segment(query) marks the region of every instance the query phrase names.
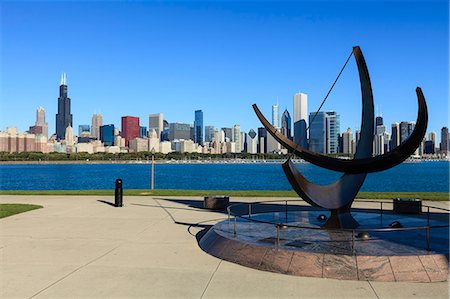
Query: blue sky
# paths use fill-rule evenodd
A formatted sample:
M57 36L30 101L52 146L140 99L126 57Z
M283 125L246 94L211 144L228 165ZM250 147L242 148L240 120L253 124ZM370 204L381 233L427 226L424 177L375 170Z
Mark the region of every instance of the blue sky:
M256 102L269 118L272 104L279 100L281 113L286 107L292 113L292 96L299 91L309 94L309 112L316 111L354 45L361 45L371 76L376 108L381 111L389 132L392 121L415 121L417 114L416 86L422 87L429 107L429 131L436 131L440 140L440 128L448 125L449 10L447 1L353 2L332 1L326 2L155 2L1 2L1 73L0 130L16 125L22 132L35 122L35 109L40 105L46 109L50 132L54 132L60 72L67 72L75 129L80 124L90 124L92 113L103 113L105 123L120 125L120 117L124 115L140 116L142 125L148 125L148 114L163 112L168 122L194 122L194 110L203 109L204 124L226 128L238 123L245 132L260 125L250 106ZM354 130L360 126L361 106L359 80L355 63L352 58L322 110L335 110L341 115L341 132L350 127Z

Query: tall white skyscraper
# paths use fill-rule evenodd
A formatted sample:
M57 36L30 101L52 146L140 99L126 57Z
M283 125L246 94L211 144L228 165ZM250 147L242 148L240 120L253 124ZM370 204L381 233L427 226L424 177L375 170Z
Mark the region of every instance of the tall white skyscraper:
M93 137L97 139L100 139L100 126L104 125L103 124L103 119L101 114L93 114L92 118L91 135Z
M161 134L164 129L164 120L163 113L158 113L156 114L150 114L149 117L149 133L153 128L156 132L158 137L160 138L161 136Z
M65 132L65 136L66 144L69 146L73 146L74 144L74 136L73 129L70 125L66 128Z
M277 101L277 104L273 105L272 106L272 125L276 127L276 128L280 128L279 110L279 106Z
M301 93L296 93L293 98L294 114L293 116L294 120L294 141L299 145L307 149L307 134L306 130L308 126L308 111L307 98L307 94Z
M241 138L240 129L240 125L237 124L233 126L232 131L232 142L235 142L236 146L236 152L240 153L242 150Z
M353 152L353 136L352 131L349 127L347 130L347 131L342 134L343 142L343 148L342 152L345 154L352 154Z

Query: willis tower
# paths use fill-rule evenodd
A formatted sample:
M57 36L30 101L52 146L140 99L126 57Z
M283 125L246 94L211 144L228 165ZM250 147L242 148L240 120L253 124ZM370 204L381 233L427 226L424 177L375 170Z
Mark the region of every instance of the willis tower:
M60 90L60 94L58 100L58 112L56 115L56 130L57 140L65 139L65 131L69 124L72 128L72 115L70 111L70 98L68 98L67 76L64 72L61 77Z

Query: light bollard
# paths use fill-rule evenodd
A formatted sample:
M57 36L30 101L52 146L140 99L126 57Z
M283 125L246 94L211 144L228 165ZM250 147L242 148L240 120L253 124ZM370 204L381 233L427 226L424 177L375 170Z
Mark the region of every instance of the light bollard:
M123 205L123 194L122 179L118 178L120 179L116 179L115 184L115 207L122 207Z

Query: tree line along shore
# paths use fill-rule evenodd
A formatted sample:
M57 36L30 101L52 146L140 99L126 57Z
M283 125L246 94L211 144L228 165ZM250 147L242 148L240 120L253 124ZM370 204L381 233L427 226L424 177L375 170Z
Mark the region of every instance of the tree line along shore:
M153 158L157 161L167 161L174 160L178 161L193 160L208 162L208 161L233 160L242 160L245 162L268 160L285 160L291 156L287 154L274 154L270 153L262 154L238 153L214 154L190 153L186 153L174 152L166 154L146 152L119 153L115 154L102 152L90 154L85 152L75 153L63 153L53 152L49 153L35 152L26 152L16 153L0 152L0 163L13 163L17 162L44 163L83 163L87 162L110 163L126 161L149 161ZM346 154L329 155L335 157L351 158ZM297 159L297 157L293 156L291 157Z

